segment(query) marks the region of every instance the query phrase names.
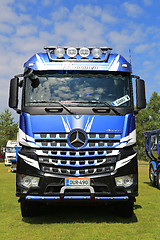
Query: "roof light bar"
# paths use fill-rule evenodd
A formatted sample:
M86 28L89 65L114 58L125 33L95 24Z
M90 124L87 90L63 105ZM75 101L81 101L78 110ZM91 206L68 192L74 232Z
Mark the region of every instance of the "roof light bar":
M106 61L110 53L110 49L111 50L113 49L109 47L62 47L51 46L43 48L47 51L49 59L52 61L60 61L85 62L102 62ZM67 54L69 58L64 58L65 54ZM53 52L57 58L53 58ZM82 58L77 58L75 57L79 55ZM92 54L92 58L88 56L91 54ZM101 58L103 54L104 58Z

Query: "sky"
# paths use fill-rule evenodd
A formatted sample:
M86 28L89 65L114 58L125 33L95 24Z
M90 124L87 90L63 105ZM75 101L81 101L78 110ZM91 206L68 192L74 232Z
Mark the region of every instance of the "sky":
M23 72L23 66L26 61L37 52L44 52L44 47L52 45L61 46L108 46L113 48L112 53L118 53L122 55L130 62L130 51L131 53L131 58L133 74L138 75L146 81L146 97L148 101L155 90L160 95L160 0L129 0L131 1L115 0L33 0L0 0L0 92L0 115L8 105L9 80L14 76ZM16 121L18 118L14 112L15 111L11 111Z

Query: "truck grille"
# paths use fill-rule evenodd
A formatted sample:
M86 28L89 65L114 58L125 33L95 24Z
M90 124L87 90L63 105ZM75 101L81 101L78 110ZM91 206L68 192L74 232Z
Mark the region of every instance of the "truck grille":
M45 134L34 134L34 137L36 141L37 146L38 146L41 148L53 148L54 146L54 149L59 148L69 148L70 150L70 147L67 140L68 138L68 134L64 133L47 134L47 133ZM112 148L112 147L114 148L118 146L120 141L121 134L117 133L116 134L112 133L108 134L104 133L95 134L97 133L89 133L91 134L87 134L88 140L88 142L86 148Z
M34 135L36 143L39 148L35 151L39 157L39 161L42 172L66 176L86 176L96 174L111 173L114 169L114 168L119 151L115 148L119 146L121 134L119 133L108 133L110 134L102 133L87 133L87 144L81 150L76 150L69 145L68 140L68 133L40 133Z

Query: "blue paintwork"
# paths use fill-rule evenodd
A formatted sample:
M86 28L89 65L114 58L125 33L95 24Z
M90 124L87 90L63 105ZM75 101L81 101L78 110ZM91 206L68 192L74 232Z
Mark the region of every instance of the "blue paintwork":
M93 62L85 62L85 66L86 64L87 66L96 64L97 67L98 65L98 70L115 71L120 71L132 73L131 65L125 58L120 55L116 54L110 54L108 58L105 62L100 63L100 61L98 64ZM24 65L25 68L30 68L34 70L50 70L52 69L56 70L55 68L55 64L57 67L57 70L64 69L61 62L57 63L53 62L48 58L48 54L46 53L37 53L28 60ZM73 64L76 64L77 66L83 64L83 62L77 62ZM51 54L52 58L57 59L54 54ZM66 59L70 58L66 55L63 57ZM90 54L88 58L91 59L92 59L92 55ZM104 54L103 53L101 59L105 58L104 57ZM79 55L78 57L77 55L76 59L80 59ZM127 65L125 66L125 68L123 64ZM95 69L91 70L94 71L94 70Z
M155 177L157 174L157 162L155 161L150 161L150 164L148 165L153 166L154 172Z
M157 172L160 167L160 138L159 140L160 133L160 129L156 130L147 131L143 134L145 134L145 151L147 155L150 159L149 167L150 166L152 166L154 170L154 175L156 180L155 181L157 185ZM156 144L155 142L155 146L154 144L153 146L152 137L156 137L154 138L157 139ZM153 154L153 151L157 153L157 157L156 154Z
M157 161L155 160L159 161L157 160L160 159L160 145L159 147L160 143L159 137L160 135L160 129L156 130L147 131L144 133L145 137L145 150L148 157L152 160ZM152 145L152 137L156 137L157 139L156 148L158 149L154 149ZM153 151L157 151L158 155L157 159L153 156L152 150Z
M49 115L43 115L37 116L39 115L32 115L31 118L32 126L34 133L45 132L51 133L54 132L66 132L66 130L61 117L60 115L55 116ZM91 127L90 132L97 132L101 133L108 132L107 130L110 129L116 131L120 130L119 131L121 132L123 128L124 117L122 116L111 116L96 115L94 118L93 123ZM75 125L79 126L75 129L79 128L84 130L88 120L91 120L93 116L86 115L82 116L81 115L82 121L78 120L76 120L76 116L66 115L62 116L67 124L68 121L69 123L71 128L70 130L74 129L74 124Z
M27 113L22 113L20 117L20 126L21 130L27 134L28 136L33 137L35 133L36 134L43 133L62 133L67 132L64 122L66 123L69 130L69 132L74 129L78 129L78 128L90 133L107 133L105 134L113 133L117 133L116 138L120 140L120 135L122 134L121 138L126 136L135 129L135 118L133 114L128 114L125 116L100 115L83 115L78 119L77 120L75 115L31 115ZM90 123L90 127L88 129L87 127ZM38 134L37 137L38 139Z
M37 196L27 195L26 198L26 200L60 200L60 197L58 196ZM130 198L127 196L121 196L113 197L115 196L105 197L98 196L94 198L96 199L94 200L113 200L111 201L118 200L127 200ZM92 198L89 196L64 196L64 200L74 199L75 200L89 200Z
M16 163L16 158L9 158L9 159L12 163Z

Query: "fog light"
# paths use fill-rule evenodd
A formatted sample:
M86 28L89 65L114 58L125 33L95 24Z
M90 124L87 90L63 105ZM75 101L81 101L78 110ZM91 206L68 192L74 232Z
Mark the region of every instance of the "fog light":
M131 186L133 183L133 174L125 176L115 178L116 186L120 186L127 187Z
M59 47L55 49L54 52L55 56L58 58L63 58L65 54L65 52L64 48Z
M27 188L34 187L38 187L39 182L39 178L38 177L28 176L21 175L21 185L22 185Z
M31 181L32 188L33 187L37 187L39 182L39 179L37 178L33 178Z
M93 58L97 59L101 57L102 53L102 50L99 48L95 48L93 49L92 50L92 54Z
M117 178L116 181L116 185L119 186L123 186L123 179L121 178Z

